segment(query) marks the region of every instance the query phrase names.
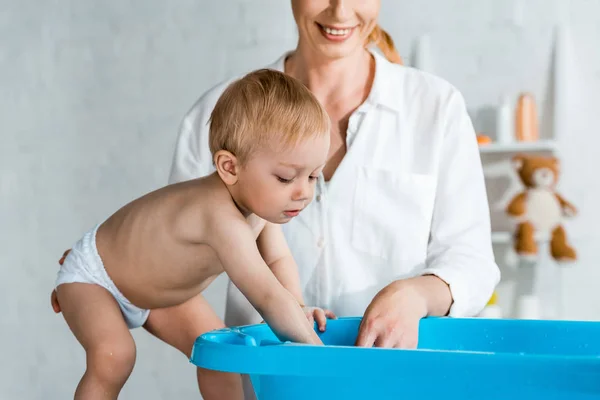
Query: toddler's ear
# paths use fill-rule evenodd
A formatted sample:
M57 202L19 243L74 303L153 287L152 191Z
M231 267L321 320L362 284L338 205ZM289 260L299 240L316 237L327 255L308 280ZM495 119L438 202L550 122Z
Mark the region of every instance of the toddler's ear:
M224 150L220 150L216 152L213 158L217 172L225 184L229 185L233 185L237 183L238 179L239 164L237 158L231 152Z

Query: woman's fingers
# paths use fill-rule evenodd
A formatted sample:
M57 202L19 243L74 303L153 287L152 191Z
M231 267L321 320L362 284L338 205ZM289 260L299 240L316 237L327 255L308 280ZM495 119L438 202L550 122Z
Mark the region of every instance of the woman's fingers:
M56 290L52 290L54 291L51 294L51 305L55 313L60 313L61 311L60 305L57 298ZM63 265L64 262L68 254L70 253L71 249L67 249L63 254L59 260L59 265Z
M55 313L60 313L61 311L60 305L58 301L57 296L56 290L53 290L51 294L51 305Z
M381 290L373 299L367 308L361 322L356 343L357 346L396 347L411 349L417 347L419 323L421 319L427 315L427 303L425 298L414 281L406 280L404 281L395 281Z
M70 253L71 249L69 249L65 251L64 252L62 256L59 260L59 264L62 265L63 265L64 262L68 254Z
M386 335L382 333L380 333L376 339L373 345L374 347L387 348L394 348L397 342L398 343L399 343L400 339L391 335Z
M379 317L371 317L363 318L355 345L361 347L401 348L404 349L416 349L418 341L418 328L419 320L414 321L410 320L389 318L377 316Z
M398 343L399 348L408 349L416 349L418 342L418 327L416 328L412 326L407 326L404 330L403 334L402 334Z
M361 347L372 347L374 343L378 336L378 334L373 325L373 324L363 321L359 329L358 336L354 346Z

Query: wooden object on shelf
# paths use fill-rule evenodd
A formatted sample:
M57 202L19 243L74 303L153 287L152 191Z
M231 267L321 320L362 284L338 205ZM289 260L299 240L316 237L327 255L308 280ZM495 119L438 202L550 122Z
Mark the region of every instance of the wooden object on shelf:
M522 93L519 97L515 112L515 131L517 140L524 142L533 142L539 140L539 126L536 103L532 94L528 93Z

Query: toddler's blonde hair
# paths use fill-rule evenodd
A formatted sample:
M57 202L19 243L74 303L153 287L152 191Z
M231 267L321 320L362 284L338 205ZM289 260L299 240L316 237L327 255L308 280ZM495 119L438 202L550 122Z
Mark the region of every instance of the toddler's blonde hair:
M212 155L221 150L226 150L235 155L242 164L257 150L269 146L276 150L291 148L300 141L329 133L330 121L326 111L306 86L296 79L279 71L267 69L261 69L250 73L230 84L219 98L210 116L209 146Z

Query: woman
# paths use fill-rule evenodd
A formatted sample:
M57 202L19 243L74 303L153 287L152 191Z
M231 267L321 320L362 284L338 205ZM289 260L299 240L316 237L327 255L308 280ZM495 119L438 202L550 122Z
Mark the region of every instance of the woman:
M340 316L364 315L356 345L411 348L416 346L420 318L427 316L473 316L484 307L499 279L499 271L492 253L488 204L475 134L461 94L448 83L434 76L403 66L390 38L377 24L380 0L292 0L292 7L299 34L298 47L269 66L303 81L325 107L332 121L331 146L327 164L316 185L314 201L295 219L282 227L299 268L304 297L308 304L330 309ZM211 89L198 100L183 121L179 135L170 178L172 183L207 175L213 171L208 142L208 119L217 99L230 81L226 81ZM225 324L229 326L260 322L260 317L235 287L228 284ZM205 320L182 339L182 351L187 354L194 337L223 323ZM181 321L196 308L192 305L156 317L158 325L180 311ZM365 47L375 43L384 56ZM53 297L55 312L61 309Z
M314 201L295 219L282 227L299 267L306 301L313 305L331 309L338 315L364 315L357 343L362 346L416 347L419 320L426 315L473 316L484 307L499 279L499 271L494 261L491 243L488 205L476 138L462 95L447 82L425 73L398 65L400 59L389 36L376 25L381 2L377 0L292 0L292 7L299 34L298 47L269 66L303 81L326 108L332 121L331 146L328 162L318 181ZM208 144L208 118L217 98L229 82L223 82L203 95L183 120L178 140L170 178L171 183L194 178L213 172ZM235 287L229 283L225 323L230 326L260 322L260 318ZM367 49L364 44L377 44L385 57Z

